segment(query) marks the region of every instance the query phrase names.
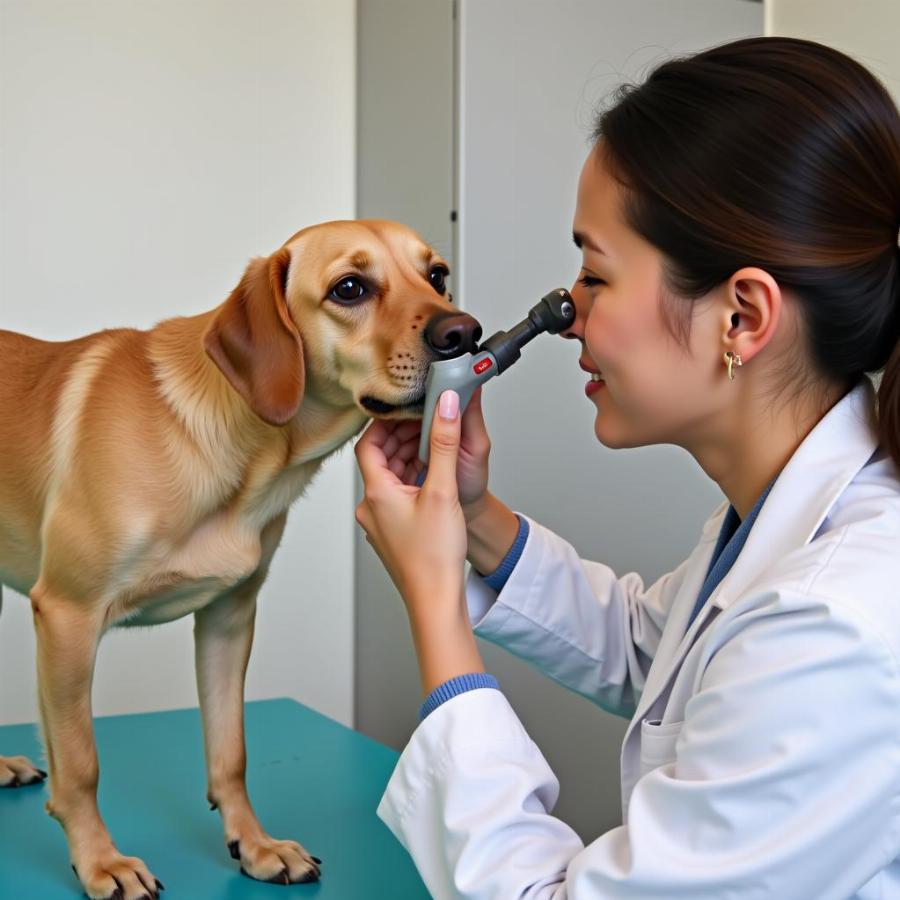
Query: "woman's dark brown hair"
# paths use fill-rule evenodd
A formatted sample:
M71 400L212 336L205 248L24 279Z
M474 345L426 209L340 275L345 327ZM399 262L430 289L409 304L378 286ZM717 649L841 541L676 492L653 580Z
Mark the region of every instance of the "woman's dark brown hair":
M865 67L832 48L806 40L773 37L740 40L658 66L642 84L619 87L614 104L597 117L594 134L610 167L625 187L625 216L631 226L665 255L668 286L687 301L703 296L744 266L762 267L799 297L810 358L817 374L848 389L866 374L884 370L878 393L878 425L881 444L900 467L900 114L886 89Z

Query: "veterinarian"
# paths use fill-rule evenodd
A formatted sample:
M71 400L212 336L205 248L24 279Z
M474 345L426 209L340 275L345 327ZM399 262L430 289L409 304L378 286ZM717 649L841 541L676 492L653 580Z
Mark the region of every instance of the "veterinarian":
M900 898L900 480L900 115L884 88L866 69L837 51L806 41L765 37L737 42L659 66L641 86L625 89L597 120L594 143L581 172L573 228L584 262L574 288L577 320L564 336L579 341L597 439L613 449L669 443L686 448L728 499L710 517L690 558L652 585L580 558L566 540L510 509L488 491L488 439L478 397L460 418L454 393L443 395L431 435L431 465L422 489L415 488L417 423L374 423L357 444L366 493L356 515L405 601L423 681L422 719L399 762L377 811L411 854L435 898L777 898L781 900ZM552 813L559 783L480 658L472 627L573 690L630 720L621 755L622 823L586 845ZM867 375L884 371L877 392Z

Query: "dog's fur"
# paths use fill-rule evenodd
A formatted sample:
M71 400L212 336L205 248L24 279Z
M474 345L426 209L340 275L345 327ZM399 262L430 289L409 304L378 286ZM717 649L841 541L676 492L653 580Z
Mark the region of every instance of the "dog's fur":
M206 745L209 802L221 812L227 845L246 872L257 879L295 882L318 878L318 862L294 841L277 841L265 834L251 807L244 784L243 681L251 646L256 599L283 531L288 510L327 456L359 432L369 416L421 417L426 370L436 354L424 338L428 322L445 321L454 310L441 282L448 265L412 231L393 222L329 222L298 232L270 257L254 259L228 300L207 313L164 321L148 331L115 329L56 344L0 330L0 581L30 597L36 629L40 710L50 775L48 810L65 828L74 868L90 898L156 896L158 884L141 860L120 855L96 807L98 768L91 718L91 685L97 642L110 627L162 623L195 614L196 666ZM0 757L0 786L29 783L45 776L22 757ZM348 306L331 289L352 274L368 287L367 295ZM456 315L470 333L475 320Z

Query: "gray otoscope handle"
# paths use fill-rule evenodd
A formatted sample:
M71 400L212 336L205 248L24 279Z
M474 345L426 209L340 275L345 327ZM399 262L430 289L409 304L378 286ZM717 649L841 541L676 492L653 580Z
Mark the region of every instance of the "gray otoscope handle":
M498 374L498 367L494 358L489 352L483 351L474 355L467 353L457 358L431 363L426 382L426 393L419 450L419 459L427 465L429 458L431 425L441 393L446 390L455 390L460 399L460 416L464 411L478 386Z

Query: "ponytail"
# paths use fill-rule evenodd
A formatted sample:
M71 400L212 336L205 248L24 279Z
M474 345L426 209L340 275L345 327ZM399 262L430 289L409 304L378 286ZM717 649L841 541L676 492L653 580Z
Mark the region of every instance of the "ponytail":
M895 307L897 311L894 348L884 368L877 396L877 413L879 442L890 455L900 470L900 244L898 244L895 256L893 283Z

